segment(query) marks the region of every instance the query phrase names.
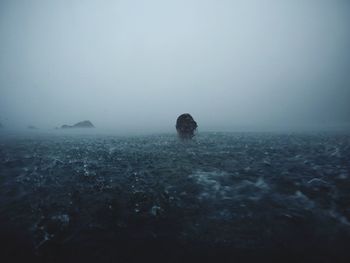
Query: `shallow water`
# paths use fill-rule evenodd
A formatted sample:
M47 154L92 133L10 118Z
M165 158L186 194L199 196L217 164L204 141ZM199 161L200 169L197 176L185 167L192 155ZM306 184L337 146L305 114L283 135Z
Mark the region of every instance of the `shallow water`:
M0 137L0 238L4 252L0 257L9 258L13 261L30 258L40 262L76 262L81 260L95 262L137 262L150 259L165 262L175 262L187 260L194 262L214 258L223 261L248 262L264 261L333 262L350 262L350 136L342 134L207 133L201 133L193 141L181 142L172 134L145 136L123 137L101 135L4 135Z

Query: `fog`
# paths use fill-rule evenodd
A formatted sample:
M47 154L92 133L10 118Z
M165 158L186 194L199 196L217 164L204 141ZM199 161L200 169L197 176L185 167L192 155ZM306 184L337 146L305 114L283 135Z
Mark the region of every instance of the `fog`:
M287 1L259 0L141 0L87 1L61 0L39 1L0 0L0 122L6 127L25 127L30 124L46 130L88 119L98 128L119 131L173 131L177 115L190 112L198 123L200 130L255 130L305 127L303 126L326 127L350 124L350 29L350 0L291 0Z

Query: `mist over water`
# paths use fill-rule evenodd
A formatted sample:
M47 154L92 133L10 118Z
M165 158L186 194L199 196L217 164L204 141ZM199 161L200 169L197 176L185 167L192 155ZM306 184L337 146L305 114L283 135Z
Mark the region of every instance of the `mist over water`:
M350 1L340 0L214 0L62 0L40 1L0 0L0 262L192 262L294 262L350 262L350 102L350 14Z
M6 128L22 128L31 125L46 129L89 119L100 129L122 132L165 132L174 130L176 116L187 111L193 115L202 131L211 130L218 131L296 129L312 126L318 129L337 126L347 126L350 121L350 80L348 72L350 67L350 56L348 50L350 43L349 19L350 5L349 1L232 1L220 0L162 1L158 0L144 1L4 1L0 2L0 121Z

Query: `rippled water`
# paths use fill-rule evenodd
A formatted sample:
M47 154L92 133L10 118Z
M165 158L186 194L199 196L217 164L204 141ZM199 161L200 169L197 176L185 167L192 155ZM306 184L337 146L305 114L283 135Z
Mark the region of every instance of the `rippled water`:
M215 258L221 261L250 262L292 261L299 262L350 262L350 136L338 134L283 134L261 133L204 133L198 135L194 141L182 142L172 135L122 137L101 135L58 135L0 136L0 238L3 252L0 257L21 260L30 258L40 262L124 262L158 260L163 262L198 261Z

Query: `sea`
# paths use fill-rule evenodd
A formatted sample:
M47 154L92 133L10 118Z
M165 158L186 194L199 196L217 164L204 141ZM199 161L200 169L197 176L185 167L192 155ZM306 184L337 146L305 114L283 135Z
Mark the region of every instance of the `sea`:
M284 133L272 132L200 132L191 140L181 140L173 133L147 135L120 135L65 133L56 132L52 134L31 132L27 134L0 134L0 262L343 262L350 263L350 134L325 132Z

